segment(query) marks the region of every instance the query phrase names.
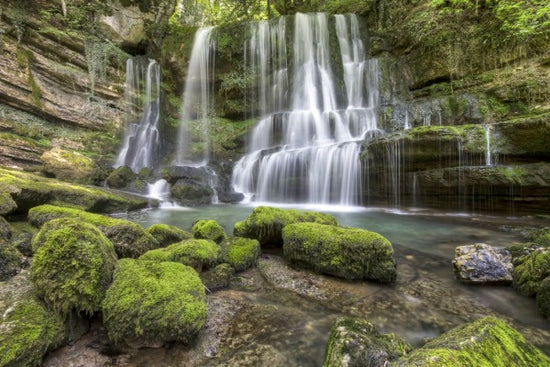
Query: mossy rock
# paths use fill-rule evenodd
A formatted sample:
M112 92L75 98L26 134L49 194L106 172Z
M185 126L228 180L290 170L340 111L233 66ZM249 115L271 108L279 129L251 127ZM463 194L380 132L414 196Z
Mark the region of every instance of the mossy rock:
M226 242L222 250L221 261L230 264L237 272L245 270L251 267L256 263L260 253L260 246L258 240L238 237L233 237Z
M109 338L118 346L138 348L143 347L158 347L166 342L175 341L186 343L192 340L206 323L207 313L206 297L203 285L196 271L190 267L174 262L158 262L128 259L121 259L118 264L114 276L114 280L106 295L103 305L104 324L108 332Z
M2 217L0 215L0 240L3 239L5 239L6 240L11 238L12 232L10 224Z
M93 160L79 153L70 151L63 150L59 148L54 148L43 153L41 157L44 167L44 171L55 176L55 177L59 179L81 183L91 184L96 171L98 168Z
M192 234L177 227L165 224L154 224L145 230L154 237L159 243L159 247L163 247L192 238Z
M206 269L211 268L217 264L221 250L220 246L210 240L198 239L190 239L169 246L149 251L142 255L139 259L159 262L166 261L177 262L191 267L200 272Z
M15 247L0 239L0 281L5 281L16 275L20 272L23 265L25 264L24 257Z
M179 204L185 206L195 206L211 204L213 192L211 188L196 182L182 180L178 180L175 184L171 186L170 191L172 199L176 201Z
M550 228L543 228L545 229L540 229L531 231L528 236L529 240L535 243L540 246L546 247L550 247Z
M9 214L13 212L17 209L17 205L16 203L8 193L0 191L0 216L3 216Z
M116 262L116 255L113 245L99 229L93 225L74 218L60 218L48 222L36 236L35 247L37 248L31 267L31 281L35 284L37 292L54 311L67 316L73 311L90 314L101 310L101 304L107 289L111 282Z
M109 175L106 180L107 185L112 188L121 189L127 188L136 178L135 174L130 167L126 166L121 166L112 171Z
M550 276L547 276L541 283L538 289L536 296L536 303L539 310L545 318L550 319Z
M348 279L366 279L377 280L381 282L393 282L396 278L396 265L393 255L393 248L390 242L379 234L356 228L346 228L315 223L298 223L288 225L283 228L283 249L285 257L296 266L310 268L317 272L336 276Z
M282 231L283 227L291 223L306 222L311 222L330 225L338 225L337 221L332 215L309 211L304 211L293 209L282 209L264 206L260 206L255 208L251 214L243 221L237 222L234 227L233 234L237 237L253 238L258 240L261 246L272 247L282 247Z
M550 366L550 359L535 347L526 341L520 333L508 325L501 319L494 317L487 317L455 328L440 336L430 341L421 348L398 360L396 366L439 366L443 367L470 366L514 367Z
M143 208L148 205L148 200L144 198L97 187L78 185L47 178L24 172L0 168L0 193L7 194L16 205L14 209L12 203L10 213L21 214L26 214L30 208L44 204L55 204L95 212L108 212L132 210Z
M384 366L387 362L396 360L400 357L405 355L413 349L412 346L407 343L394 334L381 334L376 330L375 326L366 319L353 317L339 317L332 325L328 343L327 352L324 364L325 367L366 366Z
M194 223L192 229L192 233L194 238L201 239L207 239L215 242L219 244L225 240L227 236L223 228L214 220L199 220Z
M230 285L231 278L235 273L235 269L231 265L226 263L222 263L207 271L199 273L199 275L204 285L208 290L212 291L227 287Z
M128 257L136 258L147 251L159 247L158 241L152 235L148 233L138 224L123 219L113 218L76 209L61 207L50 205L43 205L30 209L28 215L28 220L33 226L38 227L52 219L69 217L70 218L77 218L97 226L109 239L113 244L119 258ZM33 241L33 251L35 249L34 240Z
M536 294L541 283L546 277L550 275L550 249L538 249L522 257L517 260L518 265L515 266L513 274L513 287L522 294L528 296L533 296Z

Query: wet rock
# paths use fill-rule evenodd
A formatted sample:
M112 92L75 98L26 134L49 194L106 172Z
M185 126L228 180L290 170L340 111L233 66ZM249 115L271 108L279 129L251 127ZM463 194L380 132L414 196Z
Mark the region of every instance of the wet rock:
M199 183L206 184L212 176L211 171L206 167L179 166L171 166L163 169L163 178L172 184L175 184L178 180L183 179L183 180L187 179L192 180Z
M121 166L112 171L109 175L106 180L107 186L118 189L124 189L128 187L136 178L135 174L130 167L126 166Z
M112 8L112 14L101 16L99 20L99 31L114 43L124 49L133 49L137 48L139 44L145 40L146 34L144 15L137 6L131 6L127 7Z
M341 317L334 322L331 329L324 366L329 367L363 366L374 367L382 367L387 366L390 361L393 361L409 352L414 348L410 345L394 334L380 334L372 323L363 318L345 317Z
M538 291L541 283L546 277L550 276L550 249L542 248L534 251L529 254L522 257L517 260L518 264L514 269L513 276L513 287L522 294L528 296L534 296Z
M221 257L221 261L230 264L237 272L245 270L256 264L260 251L260 246L257 240L238 237L233 237L223 245Z
M495 366L499 365L504 366L512 365L517 366L550 366L550 359L526 340L520 333L508 325L504 320L494 317L487 317L455 328L429 342L421 348L414 351L407 356L397 361L396 366L425 366L429 365L446 366L454 366L458 365L469 366Z
M219 289L228 287L231 281L231 277L235 274L235 269L231 265L226 263L223 263L207 271L199 273L199 275L202 281L206 288L210 291L214 291Z
M32 233L24 232L15 237L12 241L13 244L15 248L25 256L30 257L33 255L32 248L32 241L33 235Z
M212 202L213 190L206 184L189 179L178 179L175 184L171 186L170 191L172 199L182 206L195 206L211 204Z
M71 151L63 150L59 148L54 148L45 152L41 157L45 172L59 179L64 180L88 184L92 183L93 177L97 168L93 160L79 153Z
M377 280L381 282L393 282L396 278L396 264L393 254L393 247L387 239L376 233L356 228L345 228L315 223L297 223L285 226L282 231L284 244L283 249L285 257L295 266L310 268L317 272L336 276L348 279L364 279Z
M536 303L538 308L542 315L548 319L550 319L550 276L547 276L541 283L539 287L538 291L536 295Z
M10 224L2 217L0 215L0 240L4 239L5 240L11 238L12 232Z
M194 223L191 231L194 237L198 239L205 239L213 241L219 244L224 241L227 237L225 231L216 221L212 220L199 220Z
M480 284L493 283L510 284L512 281L512 274L513 270L512 257L508 250L496 248L486 244L480 243L474 245L460 246L455 249L455 257L453 261L455 272L460 280L464 282Z
M0 281L4 281L9 279L18 274L25 265L26 263L24 256L13 246L7 242L0 238Z
M159 243L159 247L165 247L172 244L188 239L192 239L192 234L181 229L173 226L159 223L160 224L155 224L149 227L146 231L154 237Z
M221 192L219 196L219 200L220 202L229 203L237 203L241 202L245 198L244 194L235 192Z

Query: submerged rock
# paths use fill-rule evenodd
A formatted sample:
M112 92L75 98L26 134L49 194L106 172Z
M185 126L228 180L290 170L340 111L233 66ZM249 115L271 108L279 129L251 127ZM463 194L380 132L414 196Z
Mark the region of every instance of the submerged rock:
M116 252L119 258L128 257L138 257L147 251L158 247L159 245L156 239L139 225L128 220L113 218L97 214L89 213L81 210L54 206L52 205L43 205L30 209L28 216L29 222L34 226L39 227L50 220L58 218L77 218L96 226L102 231L113 244Z
M191 239L162 248L149 251L142 255L139 259L159 262L166 261L177 262L192 267L197 271L201 272L205 269L211 268L217 264L221 249L217 244L210 240L198 239Z
M387 239L376 233L356 228L345 228L315 223L299 223L288 225L283 228L283 249L285 257L295 265L313 269L314 271L348 279L369 279L384 282L393 282L396 278L396 263L393 257L393 247Z
M542 281L547 277L550 276L550 249L538 249L518 259L518 263L514 269L513 278L513 287L522 294L528 296L534 296L538 291Z
M260 254L260 246L258 240L237 237L233 237L225 244L222 250L221 261L230 264L237 272L245 270L256 264L258 257Z
M38 293L52 309L63 315L69 315L72 311L83 312L90 314L101 310L101 306L105 293L111 282L116 260L116 254L112 244L99 229L91 224L72 218L60 218L47 223L36 236L33 242L35 253L31 268L31 280L35 285Z
M421 348L414 351L407 356L400 359L395 365L400 366L513 366L519 367L542 366L550 366L550 359L535 347L524 339L522 335L501 319L494 317L486 317L465 325L457 327L430 341Z
M325 367L342 367L353 366L384 367L390 362L408 353L414 348L394 334L380 334L372 323L365 319L352 317L340 317L333 323L328 343L326 358L324 364Z
M190 267L174 262L157 262L127 259L121 259L115 271L113 283L107 292L103 305L104 323L108 331L109 338L118 346L135 348L148 347L161 347L165 342L176 341L186 343L192 340L204 326L207 316L206 296L203 285L196 271Z
M170 225L164 224L155 224L151 226L145 230L154 237L159 243L159 247L163 247L192 238L192 234L181 229Z
M332 225L338 225L337 220L332 215L309 211L304 211L293 209L282 209L264 206L260 206L255 208L251 214L243 221L237 222L234 227L233 234L238 237L253 238L258 240L261 246L272 247L282 247L283 243L282 232L283 227L291 223L306 222L311 222Z
M455 249L455 257L453 261L455 271L460 281L471 283L479 283L483 284L490 283L497 283L508 284L512 282L512 274L513 270L512 257L509 251L505 249L500 249L481 243L472 245L460 246Z
M214 220L199 220L194 223L192 229L192 233L195 238L200 239L205 239L213 241L219 244L225 240L227 236L224 229Z

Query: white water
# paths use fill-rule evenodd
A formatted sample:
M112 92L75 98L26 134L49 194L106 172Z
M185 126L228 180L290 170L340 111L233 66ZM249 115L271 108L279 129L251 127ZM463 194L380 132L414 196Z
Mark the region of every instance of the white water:
M260 108L265 114L252 132L247 154L235 165L232 177L232 184L235 191L242 192L258 201L325 203L348 205L361 203L361 166L359 162L360 142L369 132L377 129L376 109L379 103L378 82L378 60L366 60L356 17L352 15L335 15L337 37L340 48L345 92L345 101L338 103L336 83L331 64L329 42L329 23L327 14L297 14L295 18L294 40L292 54L293 65L288 104L277 85L286 83L286 56L281 55L282 50L281 41L283 35L280 22L273 26L266 22L258 26L249 45L252 49L248 53L255 56L261 70L260 85ZM261 64L267 62L269 57L278 61L263 68Z
M487 125L484 125L486 141L486 166L490 166L492 165L491 148L491 136L490 125L486 124Z
M160 68L156 61L149 59L147 65L131 58L126 63L126 87L125 94L127 106L127 128L121 150L116 159L115 167L126 165L136 172L143 168L152 166L159 143L158 125L159 121L160 81ZM145 89L141 90L144 82Z
M184 93L182 97L182 105L180 117L178 144L175 165L202 166L207 164L209 160L209 113L211 105L210 91L214 68L214 54L215 44L210 36L214 27L206 27L198 30L195 36L186 78ZM192 143L199 143L200 147L193 148Z
M165 201L169 198L170 194L170 187L168 183L165 179L161 179L152 184L148 184L148 194L147 196L154 199L158 199L160 201Z

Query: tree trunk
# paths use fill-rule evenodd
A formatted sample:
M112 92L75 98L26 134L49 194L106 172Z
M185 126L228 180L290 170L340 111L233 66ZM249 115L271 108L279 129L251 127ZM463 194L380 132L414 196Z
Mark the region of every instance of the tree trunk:
M62 13L65 18L67 14L67 9L66 2L65 0L61 0L62 9Z

